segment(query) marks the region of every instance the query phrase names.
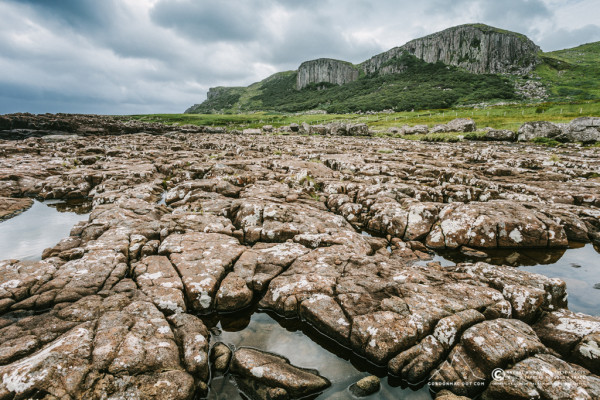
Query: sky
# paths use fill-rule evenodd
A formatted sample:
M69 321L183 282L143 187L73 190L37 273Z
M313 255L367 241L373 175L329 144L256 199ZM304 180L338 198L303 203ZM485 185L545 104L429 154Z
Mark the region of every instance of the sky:
M413 39L457 25L477 22L525 34L545 51L552 51L600 40L600 0L396 0L19 0L0 0L0 114L19 112L44 113L49 112L115 114L180 113L190 106L205 100L208 89L215 86L246 86L279 71L294 70L304 61L324 57L340 59L356 63Z

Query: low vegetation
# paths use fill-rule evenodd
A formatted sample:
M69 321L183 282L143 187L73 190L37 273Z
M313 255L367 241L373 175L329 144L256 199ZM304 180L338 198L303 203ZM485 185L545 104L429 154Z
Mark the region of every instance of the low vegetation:
M543 63L536 68L535 72L545 84L549 96L548 100L585 100L600 99L600 54L600 42L595 42L568 49L543 54Z
M383 74L363 75L356 81L340 86L326 83L312 84L301 90L296 90L296 71L290 71L276 74L247 88L219 88L222 92L217 96L191 108L185 112L194 113L233 113L264 110L279 112L294 112L317 109L336 114L363 111L380 111L384 110L407 111L416 109L447 108L461 104L469 104L487 101L503 101L516 99L513 85L507 77L491 74L475 74L441 63L427 63L411 55L406 54L387 63L404 71L398 74Z
M455 118L470 118L474 120L479 128L509 129L515 131L525 122L543 120L558 123L565 123L582 116L598 116L600 108L599 100L576 102L551 102L526 105L520 104L491 106L485 107L461 107L388 113L379 113L367 115L354 113L350 114L303 114L267 112L260 112L244 114L159 114L126 116L125 119L134 119L149 122L159 122L169 124L183 125L187 124L209 126L221 126L231 129L259 128L265 125L272 125L277 128L291 123L326 124L332 122L359 123L367 123L371 129L385 131L392 127L400 127L404 125L426 125L430 127L439 124L444 124Z

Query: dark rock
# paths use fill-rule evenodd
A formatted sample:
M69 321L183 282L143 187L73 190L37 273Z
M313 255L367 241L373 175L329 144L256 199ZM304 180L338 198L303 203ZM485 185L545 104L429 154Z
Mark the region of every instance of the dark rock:
M288 360L283 357L251 348L240 348L234 352L231 364L231 372L244 378L254 380L266 386L273 388L282 388L289 394L290 398L299 398L319 393L331 385L326 378L322 377L315 371L299 368L290 364Z
M212 365L213 365L215 370L222 373L226 372L229 367L229 365L232 355L232 351L225 343L219 342L212 347L210 356Z
M363 397L372 395L380 390L380 379L377 377L372 375L363 378L349 387L350 392L355 396L359 397Z

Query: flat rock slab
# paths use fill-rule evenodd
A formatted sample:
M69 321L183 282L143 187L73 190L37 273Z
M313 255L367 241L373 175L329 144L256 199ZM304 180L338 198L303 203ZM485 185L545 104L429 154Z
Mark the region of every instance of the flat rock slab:
M186 307L183 292L183 285L177 272L169 260L166 256L150 256L141 260L133 269L133 275L135 280L142 291L148 295L162 312L171 313L186 312Z
M482 392L493 371L498 368L505 368L532 355L548 352L546 348L538 339L531 327L517 320L498 319L482 322L466 330L462 335L460 343L451 350L446 359L438 368L431 372L429 383L435 389L447 388L456 394L472 397Z
M555 350L567 360L582 366L597 374L600 374L600 318L587 315L580 313L576 313L566 310L558 310L546 315L536 323L533 327L536 333L545 344Z
M161 243L158 254L168 255L171 261L181 277L185 290L185 294L189 304L196 311L208 312L212 309L216 293L223 278L246 248L235 238L221 234L213 233L196 233L172 234Z
M26 198L12 198L0 197L0 221L2 221L13 217L21 213L29 208L33 205L33 200Z
M515 399L595 399L600 398L600 377L593 375L587 370L576 365L570 364L551 355L545 354L539 354L528 358L516 364L510 369L499 371L481 397L486 400Z
M570 240L600 243L600 157L594 148L563 146L561 150L521 144L467 142L434 144L375 137L367 139L345 136L231 136L222 128L163 126L96 116L34 116L21 114L10 117L11 129L25 129L21 140L0 142L0 209L25 208L30 199L92 199L92 214L43 254L43 261L0 260L0 397L189 399L206 394L210 372L208 328L193 314L235 311L254 304L309 325L365 358L410 381L444 381L455 385L484 382L472 393L501 398L529 395L542 398L598 397L595 387L600 341L597 318L568 312L565 282L511 268L473 262L450 267L413 265L415 260L428 258L426 244L435 248L471 248L470 255L486 248L561 248ZM578 370L585 379L566 385L549 377L522 381L526 391L517 393L508 386L486 389L496 368L520 370L524 362L531 369L563 374ZM263 398L304 397L305 389L277 375L269 383L248 372L235 376L241 390ZM264 355L270 362L247 365L265 379L272 366L297 373L319 393L326 380L314 372L295 368L277 355ZM41 140L37 137L61 131L86 135L66 140ZM228 364L225 356L217 357L222 371ZM551 263L551 256L535 262Z
M290 398L300 398L316 394L323 391L330 386L330 382L325 378L319 375L317 371L301 368L291 365L286 358L270 353L250 348L239 348L234 354L231 363L231 372L245 378L257 381L271 388L282 388L289 394Z

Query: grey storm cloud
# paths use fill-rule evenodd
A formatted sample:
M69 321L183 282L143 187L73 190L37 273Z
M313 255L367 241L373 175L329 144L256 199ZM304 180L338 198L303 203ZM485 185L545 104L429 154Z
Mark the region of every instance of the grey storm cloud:
M478 22L526 34L546 51L576 46L587 42L600 40L600 25L593 16L600 11L596 0L461 0L381 1L351 0L223 0L219 1L195 0L0 0L0 113L23 111L33 112L136 113L181 112L191 104L203 101L209 87L223 85L247 85L265 78L276 71L296 69L301 62L321 57L338 58L356 63L415 38L459 24Z

